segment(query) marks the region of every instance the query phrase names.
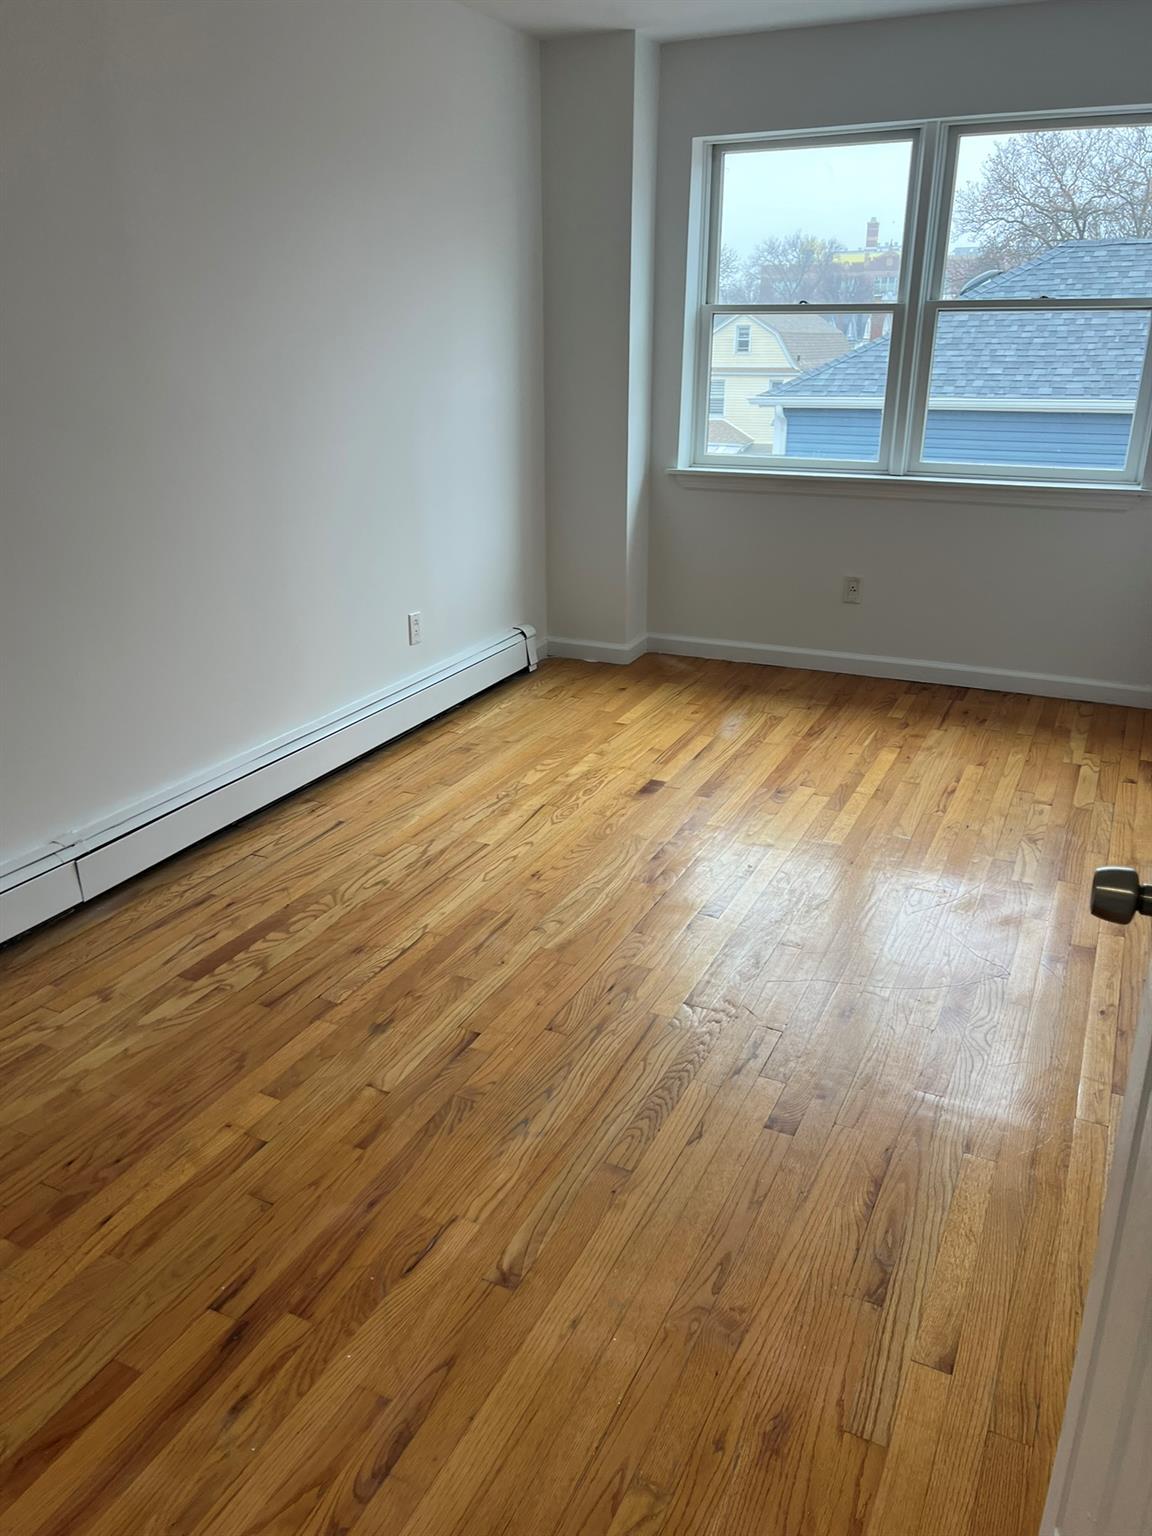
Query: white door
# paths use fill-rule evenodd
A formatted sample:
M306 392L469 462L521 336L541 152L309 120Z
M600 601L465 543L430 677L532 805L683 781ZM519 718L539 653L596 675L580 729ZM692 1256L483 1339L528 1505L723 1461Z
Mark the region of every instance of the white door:
M1131 1059L1129 1081L1102 1219L1098 1249L1042 1531L1044 1536L1152 1536L1152 978L1146 986ZM1093 888L1093 911L1113 921L1128 921L1134 914L1152 914L1152 887L1140 887L1131 871L1100 870Z

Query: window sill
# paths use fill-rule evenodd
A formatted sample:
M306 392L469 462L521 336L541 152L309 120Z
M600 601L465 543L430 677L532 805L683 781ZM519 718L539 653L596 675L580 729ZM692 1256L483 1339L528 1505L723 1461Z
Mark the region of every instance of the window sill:
M996 481L804 471L715 469L692 467L674 467L668 472L677 483L687 489L733 492L854 497L872 499L910 499L919 501L988 506L1061 508L1088 511L1126 512L1142 508L1152 502L1152 493L1130 485L1065 482Z

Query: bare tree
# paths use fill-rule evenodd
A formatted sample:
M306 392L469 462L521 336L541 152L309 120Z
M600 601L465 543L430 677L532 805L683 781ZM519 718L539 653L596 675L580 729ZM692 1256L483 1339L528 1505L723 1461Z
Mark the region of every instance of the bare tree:
M1116 142L1112 166L1114 215L1134 236L1143 238L1152 235L1152 128L1141 124L1139 127L1109 130Z
M868 273L842 260L843 247L836 240L824 239L798 230L789 236L766 239L758 244L744 264L740 297L730 301L789 304L805 302L810 304L864 302L873 296L872 279Z
M1142 125L1078 130L1041 131L1011 136L998 144L984 164L979 179L964 186L957 195L955 229L975 236L978 254L968 260L977 270L1011 266L1064 242L1095 238L1152 237L1152 129Z
M718 300L722 303L744 303L755 302L755 279L749 274L750 263L742 261L738 253L732 246L721 246L718 261Z
M764 240L755 248L749 265L755 272L759 301L767 303L793 303L813 299L819 286L821 275L830 263L831 254L822 241L798 230L789 236Z

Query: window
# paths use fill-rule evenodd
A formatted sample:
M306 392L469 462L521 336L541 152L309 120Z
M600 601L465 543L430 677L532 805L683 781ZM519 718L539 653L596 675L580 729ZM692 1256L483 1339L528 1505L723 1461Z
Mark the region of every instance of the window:
M1129 114L1037 120L929 122L885 129L716 143L706 153L708 223L698 330L689 356L696 380L691 462L703 466L733 448L707 421L725 415L725 385L734 382L726 417L741 434L741 468L1039 482L1142 483L1148 454L1152 339L1152 122ZM760 324L755 359L726 381L723 358L751 352L751 322Z

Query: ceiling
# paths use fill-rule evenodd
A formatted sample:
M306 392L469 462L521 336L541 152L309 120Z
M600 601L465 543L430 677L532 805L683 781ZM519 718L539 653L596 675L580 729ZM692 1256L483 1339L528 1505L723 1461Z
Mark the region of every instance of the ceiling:
M1036 0L462 0L472 8L538 34L624 29L641 31L661 39L690 37L950 10L979 5L1036 3Z

